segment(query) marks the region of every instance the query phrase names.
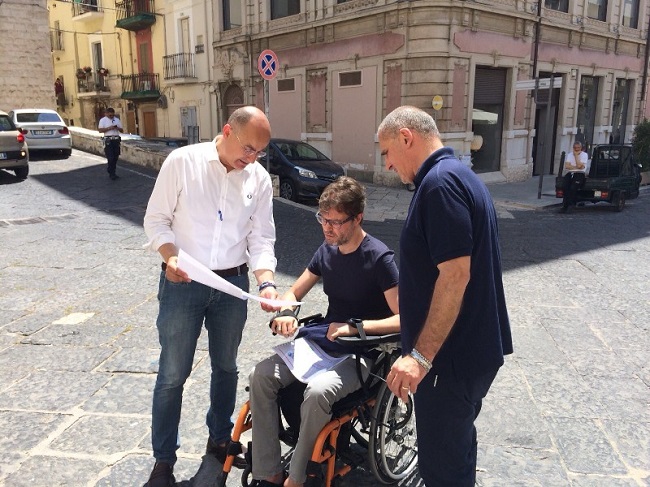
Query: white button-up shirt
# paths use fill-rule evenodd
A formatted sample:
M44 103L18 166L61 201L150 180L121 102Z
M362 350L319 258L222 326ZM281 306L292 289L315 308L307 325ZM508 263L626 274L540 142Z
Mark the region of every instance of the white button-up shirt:
M248 164L243 170L232 170L228 172L219 159L215 141L191 145L179 148L170 153L161 168L148 204L144 220L144 229L150 241L144 246L156 252L163 244L172 243L212 270L221 270L235 267L247 262L252 270L267 269L275 271L277 261L274 254L275 230L272 207L273 192L270 176L259 163Z
M116 117L111 118L104 116L99 120L98 128L107 128L115 126L121 128L123 128L121 121ZM104 136L120 136L120 131L116 129L111 129L103 133Z

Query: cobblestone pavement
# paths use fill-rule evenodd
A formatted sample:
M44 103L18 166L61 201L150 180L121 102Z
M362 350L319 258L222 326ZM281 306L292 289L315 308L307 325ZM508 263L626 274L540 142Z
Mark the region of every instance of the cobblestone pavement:
M32 160L30 177L21 183L7 172L0 172L0 408L0 486L135 486L144 484L152 465L150 446L150 403L157 365L156 296L160 260L156 254L143 251L142 216L156 175L134 166L119 166L120 181L109 181L101 158L75 151L69 160ZM518 185L490 185L499 209L506 289L514 336L515 354L508 358L486 400L477 424L479 432L479 486L650 486L650 292L647 285L650 269L650 192L644 192L620 214L603 205L579 208L567 215L557 215L546 177L542 199L536 199L536 181ZM216 486L218 464L202 458L206 437L204 422L209 370L205 337L201 337L193 373L186 386L181 427L182 444L175 473L180 486ZM279 289L285 290L303 269L322 238L312 207L275 200ZM401 225L411 193L405 190L370 186L365 229L397 250ZM245 401L246 376L252 365L269 353L268 315L252 304L239 358L241 374L237 407ZM341 485L377 485L363 468L350 474ZM319 287L311 293L303 312L322 311L326 302ZM422 485L416 475L401 485ZM239 485L234 474L226 485Z

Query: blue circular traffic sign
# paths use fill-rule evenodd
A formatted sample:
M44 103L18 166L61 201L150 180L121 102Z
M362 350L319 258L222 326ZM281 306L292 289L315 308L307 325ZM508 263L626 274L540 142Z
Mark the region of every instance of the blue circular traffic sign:
M271 80L276 77L279 66L279 62L276 54L271 50L264 50L260 55L258 59L258 70L263 79L267 80Z

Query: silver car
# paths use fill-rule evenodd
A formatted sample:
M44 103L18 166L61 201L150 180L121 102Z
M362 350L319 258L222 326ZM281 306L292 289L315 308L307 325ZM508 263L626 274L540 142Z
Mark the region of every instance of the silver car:
M18 178L25 179L28 175L29 169L28 165L29 155L24 135L17 129L10 118L7 113L0 111L0 169L6 169L13 170Z
M8 113L14 124L21 132L25 137L30 150L33 152L39 150L54 150L59 151L66 157L70 157L72 145L69 129L61 117L56 111L48 109L15 109Z

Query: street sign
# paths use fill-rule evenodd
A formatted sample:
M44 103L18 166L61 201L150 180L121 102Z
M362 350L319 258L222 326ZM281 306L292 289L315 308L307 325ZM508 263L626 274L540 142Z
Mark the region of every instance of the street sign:
M535 79L529 79L527 80L520 80L516 81L516 91L526 90L526 91L535 89ZM538 89L549 89L550 85L550 78L540 78L539 81ZM558 76L553 78L553 88L560 88L562 85L562 78Z
M435 95L432 100L432 108L437 111L438 111L442 108L443 104L443 100L441 96L439 95Z
M267 80L271 80L276 77L279 66L279 62L276 54L271 50L264 50L260 55L258 59L258 70L263 79Z

